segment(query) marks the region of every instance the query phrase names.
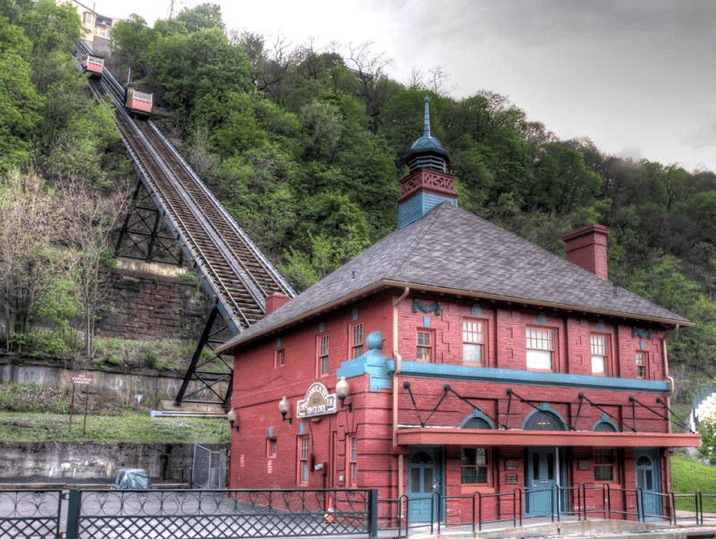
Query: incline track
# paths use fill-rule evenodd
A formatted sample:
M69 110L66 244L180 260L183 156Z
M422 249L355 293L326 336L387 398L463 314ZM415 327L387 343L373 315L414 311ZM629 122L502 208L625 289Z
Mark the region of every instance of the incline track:
M264 316L267 295L279 292L294 298L295 292L263 255L153 123L149 121L132 118L124 108L124 88L105 67L101 80L90 80L90 88L97 98L112 97L117 110L116 119L118 127L145 187L176 236L186 256L192 260L206 288L217 301L217 306L232 332L236 334Z

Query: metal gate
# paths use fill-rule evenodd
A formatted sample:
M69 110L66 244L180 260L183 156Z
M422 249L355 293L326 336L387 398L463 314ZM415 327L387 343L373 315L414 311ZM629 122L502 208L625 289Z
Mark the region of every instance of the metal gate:
M377 490L220 490L70 490L66 539L218 539L252 537L299 537L329 535L350 535L375 536L377 532Z
M213 451L199 444L194 445L192 468L191 483L191 488L210 489L224 489L227 485L227 454L223 451Z

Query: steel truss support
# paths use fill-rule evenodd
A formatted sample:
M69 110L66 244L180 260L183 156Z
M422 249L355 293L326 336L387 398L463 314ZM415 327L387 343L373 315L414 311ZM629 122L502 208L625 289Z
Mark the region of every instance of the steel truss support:
M174 402L178 406L183 403L222 404L224 409L228 409L232 386L232 365L224 358L213 353L216 347L226 341L231 334L229 328L216 305L211 312L196 348L179 391ZM197 381L199 387L195 387L190 390L189 385L191 381ZM203 354L206 346L212 351L210 355ZM209 399L205 397L208 390Z
M140 178L133 193L132 200L119 235L115 248L115 256L128 258L141 259L147 262L160 262L178 265L183 265L183 254L176 242L176 237L168 227L163 215L154 204Z

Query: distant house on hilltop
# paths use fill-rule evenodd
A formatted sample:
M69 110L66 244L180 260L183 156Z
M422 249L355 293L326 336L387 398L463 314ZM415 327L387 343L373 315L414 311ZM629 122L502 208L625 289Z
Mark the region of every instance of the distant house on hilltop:
M54 0L59 5L68 3L72 5L79 15L84 35L83 39L99 56L108 57L111 55L111 34L112 28L116 20L110 17L101 15L92 8L76 0Z
M458 207L453 175L447 173L448 154L431 134L426 99L424 131L404 157L411 171L402 181L398 229L294 299L274 295L267 302L267 316L216 350L235 355L230 417L233 421L229 483L231 488L375 488L381 500L408 499L410 522L430 520L433 492L443 495L438 518L472 514L472 495L486 495L482 516L490 520L512 514L514 492L526 517L552 513L557 493L562 510L582 504L594 510L604 506L605 488L615 493L609 502L613 515L660 515L667 511L663 495L671 486L669 457L673 448L699 445L698 434L671 432L668 401L673 388L667 365L666 335L689 321L608 281L606 227L589 225L566 235L567 261ZM381 517L395 517L396 505L380 504Z

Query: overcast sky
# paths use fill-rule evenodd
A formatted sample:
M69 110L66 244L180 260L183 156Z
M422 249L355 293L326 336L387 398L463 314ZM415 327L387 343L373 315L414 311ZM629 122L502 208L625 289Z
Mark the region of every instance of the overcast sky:
M315 48L322 51L333 43L360 45L372 41L371 50L393 60L387 71L392 78L407 84L413 70L441 69L449 78L446 85L452 98L466 97L484 89L506 96L533 121L541 122L562 140L588 136L603 153L684 166L688 171L716 169L716 1L708 0L253 0L212 0L219 4L228 30L246 30L263 34L268 42L282 35L295 47L312 40ZM172 0L96 0L95 9L102 15L124 17L137 12L152 26L156 18L168 18ZM174 13L204 3L196 0L173 0Z

